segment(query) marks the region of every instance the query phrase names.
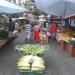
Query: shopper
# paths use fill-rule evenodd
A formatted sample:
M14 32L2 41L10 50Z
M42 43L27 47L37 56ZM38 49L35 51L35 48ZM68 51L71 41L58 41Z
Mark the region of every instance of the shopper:
M56 24L54 21L51 25L50 29L52 41L54 39L56 39L56 33L57 29Z
M29 20L27 20L25 26L25 41L29 41L31 38L31 34L32 26L30 24Z
M35 23L37 24L33 27L34 37L34 41L38 43L40 40L39 34L40 32L40 27L39 23Z

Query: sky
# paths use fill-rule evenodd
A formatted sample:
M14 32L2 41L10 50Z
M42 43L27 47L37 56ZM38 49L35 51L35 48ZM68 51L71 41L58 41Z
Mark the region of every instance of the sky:
M42 9L46 8L45 9L51 5L49 4L55 3L53 2L62 1L60 0L35 0L36 2L37 7ZM67 1L75 2L75 0L64 0Z
M50 5L57 2L58 1L63 1L61 0L35 0L37 8L42 10L45 11L49 11L49 9ZM75 3L75 0L63 0L65 1L69 1Z
M41 9L48 7L49 5L50 0L35 0L36 4L38 8L43 8Z
M63 0L35 0L36 5L38 9L45 10L49 10L50 5L58 1L62 1ZM75 0L64 0L64 1L68 1L75 2ZM19 1L24 1L25 2L27 0L21 0ZM18 3L18 0L15 1Z
M37 7L39 7L40 9L40 7L45 8L49 6L50 0L35 0ZM15 1L18 3L18 0ZM20 1L24 1L26 0L22 0ZM42 7L42 6L43 6L44 7Z

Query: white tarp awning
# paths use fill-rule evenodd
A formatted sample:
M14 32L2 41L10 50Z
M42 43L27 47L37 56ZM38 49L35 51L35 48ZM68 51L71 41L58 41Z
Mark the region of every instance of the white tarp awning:
M7 13L17 13L25 12L29 11L25 8L16 4L3 0L0 0L0 13L4 13L2 12Z

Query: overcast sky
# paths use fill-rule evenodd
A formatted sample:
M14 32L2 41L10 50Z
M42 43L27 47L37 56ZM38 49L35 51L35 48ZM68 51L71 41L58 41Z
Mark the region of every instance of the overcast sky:
M62 1L60 0L35 0L37 7L41 9L45 9L44 10L49 8L51 4L52 4L58 1ZM69 1L74 3L75 1L75 0L63 0L65 1Z
M50 0L35 0L36 4L38 8L45 8L49 6L49 4Z

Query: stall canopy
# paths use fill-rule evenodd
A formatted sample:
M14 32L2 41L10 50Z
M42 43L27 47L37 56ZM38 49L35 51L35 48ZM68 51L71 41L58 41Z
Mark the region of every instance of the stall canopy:
M3 0L0 0L0 13L8 13L12 14L13 13L17 13L28 12L28 9L25 8L16 4Z

